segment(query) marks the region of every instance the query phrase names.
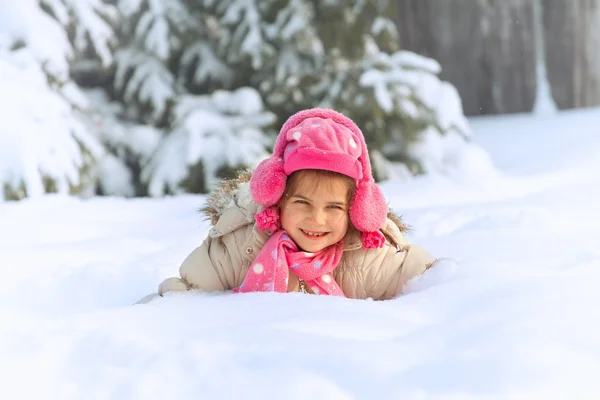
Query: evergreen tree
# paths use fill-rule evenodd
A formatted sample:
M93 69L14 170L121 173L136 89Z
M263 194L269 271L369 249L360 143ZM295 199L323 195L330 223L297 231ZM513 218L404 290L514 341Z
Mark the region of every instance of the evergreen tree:
M427 160L427 156L412 154L412 145L426 132L433 130L441 135L454 131L466 140L471 134L463 113L459 96L451 85L439 79L440 68L437 62L409 52L399 50L399 40L395 24L385 15L390 15L392 4L387 1L339 0L312 0L315 18L312 22L317 29L325 50L326 58L313 69L292 79L285 80L266 96L268 106L277 110L282 115L288 115L299 109L316 106L334 108L350 116L362 128L371 151L381 160L374 168L378 179L390 176L387 159L405 165L410 174L427 172L423 164Z
M122 39L115 56L115 64L116 68L114 82L115 95L123 102L131 105L127 111L138 121L158 124L165 115L169 104L177 94L177 77L170 67L173 57L182 51L183 36L198 25L190 16L185 6L179 1L163 2L159 0L119 0L118 6L123 18L119 35Z
M186 95L179 98L172 114L173 128L157 149L156 153L142 171L142 180L148 184L150 195L157 196L167 193L198 192L214 186L217 182L217 177L232 177L235 170L255 165L256 161L266 156L265 150L267 143L262 130L273 122L273 115L263 110L262 100L257 92L250 88L241 88L234 91L217 90L210 95Z
M446 157L444 151L431 155L425 145L435 137L454 137L466 142L470 133L455 88L439 79L439 65L434 61L399 49L396 26L388 19L392 2L381 0L103 0L32 0L8 4L0 19L0 66L4 100L14 118L0 121L0 148L12 149L0 158L0 196L13 199L46 192L88 192L93 185L97 193L133 196L209 190L218 177L231 175L234 169L254 166L270 147L277 126L299 109L317 106L335 108L353 118L363 130L372 153L377 178L389 178L391 162L402 164L407 175L443 169ZM17 81L27 83L16 88Z
M221 10L221 2L205 1L196 2L174 1L167 3L155 0L119 0L117 4L126 22L121 33L125 39L117 52L113 97L122 103L133 105L120 108L119 113L132 120L126 124L136 132L146 132L152 140L137 139L145 151L137 151L135 142L126 137L131 129L119 130L123 134L106 136L106 142L112 154L106 172L115 169L133 171L130 178L133 191L104 178L101 193L109 186L125 193L159 195L184 191L204 192L230 169L251 166L264 151L266 144L263 130L273 118L263 110L262 101L254 89L240 86L235 61L219 58L217 42L223 40L215 14ZM154 143L155 147L149 157L146 151L148 141ZM109 117L112 126L118 119ZM145 124L157 129L142 129Z
M226 175L228 169L253 165L251 157L242 153L247 146L238 146L239 154L224 146L236 139L247 141L235 128L227 127L230 117L245 115L234 108L225 109L211 104L218 98L234 99L242 88L244 94L256 89L263 101L253 100L255 115L262 115L265 109L276 114L277 127L291 114L301 109L318 106L334 108L353 118L363 130L375 158L379 160L375 167L378 179L388 177L390 162L401 163L410 174L427 172L427 157L413 145L431 131L441 135L454 132L464 139L470 135L460 104L460 100L451 86L439 79L439 65L434 61L400 50L397 29L389 18L391 3L384 0L176 0L166 3L156 0L118 0L117 4L124 18L121 35L125 38L117 52L113 97L127 106L121 111L138 124L157 127L160 139L154 152L149 158L130 147L131 140L121 140L120 148L130 148L115 157L124 161L133 176L137 193L157 195L185 190L207 191L218 176ZM257 157L269 142L260 136L250 136L259 144L249 153ZM270 132L268 123L254 125L257 135ZM217 120L225 125L217 130Z
M304 0L223 0L218 2L207 2L215 5L212 9L218 33L213 43L220 58L235 69L237 75L243 77L243 83L249 83L255 87L266 86L265 90L269 90L268 81L280 82L314 70L323 59L323 47L315 28L311 23L314 18L314 9L310 3Z
M43 0L38 3L32 1L7 3L3 6L0 36L0 103L6 105L0 127L0 198L15 199L40 195L47 192L72 193L86 192L93 185L93 166L103 153L102 147L95 137L90 119L90 107L85 97L70 77L70 65L78 51L86 51L92 56L97 56L106 64L111 62L110 47L114 40L110 23L115 10L111 6L98 1L81 2L76 0Z

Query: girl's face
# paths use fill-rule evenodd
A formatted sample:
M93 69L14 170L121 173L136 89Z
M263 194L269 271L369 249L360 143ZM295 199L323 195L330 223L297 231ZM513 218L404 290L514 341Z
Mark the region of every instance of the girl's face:
M286 197L280 206L280 216L281 226L298 246L302 250L308 252L317 252L340 241L347 233L349 224L348 209L349 186L346 180L333 177L326 179L310 179L304 175L295 187Z

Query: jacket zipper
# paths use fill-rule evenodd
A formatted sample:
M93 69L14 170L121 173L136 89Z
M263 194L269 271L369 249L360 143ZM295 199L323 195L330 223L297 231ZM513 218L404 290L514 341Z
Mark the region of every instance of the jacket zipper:
M305 281L299 278L300 292L306 294L307 292L306 288L306 284Z

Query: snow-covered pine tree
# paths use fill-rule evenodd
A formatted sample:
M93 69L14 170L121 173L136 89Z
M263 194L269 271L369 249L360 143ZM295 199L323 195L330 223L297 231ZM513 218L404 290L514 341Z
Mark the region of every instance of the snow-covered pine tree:
M4 3L0 20L0 102L3 106L3 117L0 122L0 199L17 199L40 195L47 192L80 193L87 191L92 185L94 164L102 155L102 148L92 132L89 117L89 105L76 84L70 78L69 67L77 52L84 49L100 58L105 63L111 63L110 46L114 38L111 32L110 23L115 11L112 7L99 1L81 2L77 0L42 0L38 2L30 0Z
M264 111L261 98L254 89L239 85L243 80L235 62L227 62L217 55L221 32L216 14L220 10L221 2L175 0L167 3L155 0L118 0L116 3L124 19L121 35L125 38L116 54L116 67L112 97L120 102L120 106L98 93L95 94L104 105L103 119L107 128L103 130L103 139L111 154L103 165L100 181L100 193L131 195L160 195L185 191L204 192L230 168L250 166L262 155L267 144L263 130L273 119L270 113ZM115 180L113 171L119 171L127 179Z
M115 58L114 96L129 105L126 110L131 117L141 122L150 122L158 125L165 117L170 102L172 102L177 92L177 76L171 69L171 62L183 49L183 36L197 28L198 23L192 19L186 7L181 1L139 0L119 0L117 4L123 19L119 32L120 42Z
M373 155L376 175L381 179L401 175L410 175L444 169L444 162L449 158L427 153L422 146L413 145L421 142L423 137L431 138L431 132L440 135L458 135L458 141L466 141L470 135L470 130L462 109L460 98L452 85L439 79L440 67L436 61L408 52L399 50L399 39L395 25L388 17L392 12L392 2L376 0L314 0L314 18L311 22L317 29L327 54L326 60L310 72L285 81L266 97L268 106L287 109L288 114L298 109L317 105L336 109L351 117L361 126ZM305 95L292 97L284 94L300 91ZM394 164L398 165L395 173L389 168Z
M279 115L288 115L300 109L331 103L327 98L337 98L342 89L341 84L345 84L343 75L348 75L364 60L369 43L376 39L380 41L379 48L394 50L398 47L397 34L394 25L384 16L388 10L386 1L358 0L341 1L337 0L304 0L308 13L303 24L309 27L313 37L312 46L320 48L318 54L312 54L315 62L308 64L309 68L293 71L289 75L277 80L265 94L266 101L269 107L277 109ZM278 47L285 47L287 43L279 40ZM375 33L370 32L371 25Z
M141 180L141 170L155 152L165 133L165 126L169 111L177 95L177 76L172 67L172 63L182 51L183 37L198 26L181 1L164 2L153 0L111 0L121 20L116 33L119 38L115 51L114 61L105 81L91 78L104 74L101 69L94 65L86 76L84 67L90 64L88 60L81 62L84 66L78 69L89 87L86 93L96 107L95 118L98 136L107 152L97 170L97 182L96 193L102 195L116 195L129 197L147 195L147 187Z
M311 23L314 18L314 8L309 0L221 0L217 1L205 1L213 5L214 23L216 35L213 42L218 56L226 63L236 69L237 74L242 75L247 82L257 87L270 81L279 82L315 70L323 60L323 47L315 28Z
M148 124L141 124L124 117L126 113L124 104L111 99L104 89L86 89L86 95L94 105L94 114L95 130L105 149L105 155L100 161L96 169L96 194L122 196L126 197L143 196L147 194L147 188L140 178L141 168L149 161L163 137L165 131Z
M237 88L257 88L267 109L278 116L277 126L291 114L303 108L319 106L336 108L353 118L362 127L379 166L377 170L379 178L389 177L389 159L409 166L404 168L409 174L425 172L426 155L414 153L418 147L410 145L427 132L444 133L452 128L466 138L469 132L460 107L460 99L451 98L451 113L431 100L454 95L449 85L439 80L437 63L398 50L398 36L395 26L388 17L390 2L378 0L176 0L166 3L155 0L118 0L117 4L126 18L122 26L131 28L123 33L126 39L117 56L116 96L125 106L123 112L141 124L151 124L164 131L164 138L147 164L130 165L131 170L145 171L139 179L152 187L149 191L154 194L173 193L183 190L204 191L224 165L205 165L216 160L232 168L231 159L249 161L244 154L213 158L205 157L207 152L194 150L181 157L185 144L204 136L203 143L212 143L214 154L222 154L219 146L231 139L207 140L206 132L235 132L230 129L216 130L210 124L216 119L205 115L221 113L226 121L232 113L208 105L211 92L232 91L228 96L233 96ZM197 112L187 110L188 104L194 104ZM189 101L198 95L203 101ZM199 125L191 128L190 120ZM125 139L126 146L135 144ZM201 119L192 115L204 115Z
M292 104L302 102L306 95L303 89L294 85L301 77L313 74L316 70L322 70L325 59L324 47L313 23L315 19L313 2L305 0L228 0L210 1L203 2L211 5L210 9L212 24L211 44L215 50L214 54L233 70L236 78L235 86L250 86L259 90L269 110L278 114L279 122L298 109ZM296 99L290 104L290 98Z
M432 173L441 173L456 164L461 154L460 148L467 146L471 136L471 130L462 109L461 99L455 87L439 78L441 67L436 61L411 52L401 50L390 54L383 52L377 52L363 61L358 82L362 89L367 88L368 101L373 107L371 116L363 114L364 125L369 135L374 136L374 149L382 154L387 160L401 164L407 168L411 174ZM384 162L377 171L381 178L393 175L390 169L392 164ZM353 103L357 111L361 109L360 104Z
M128 105L127 110L129 116L140 122L166 127L170 119L170 108L178 96L186 93L205 94L216 89L232 89L243 86L235 71L236 63L225 55L218 56L218 45L225 31L220 27L215 15L227 1L201 0L197 1L175 0L167 2L159 0L118 0L117 4L123 18L119 34L122 38L116 56L116 67L114 83L115 98Z
M260 95L253 88L240 88L234 91L218 90L209 95L184 95L179 98L172 114L172 131L166 136L149 162L142 171L142 180L148 184L149 195L156 196L186 192L203 192L217 184L217 177L232 177L235 170L255 166L258 160L267 156L265 149L268 145L263 130L274 122L274 114L265 111Z

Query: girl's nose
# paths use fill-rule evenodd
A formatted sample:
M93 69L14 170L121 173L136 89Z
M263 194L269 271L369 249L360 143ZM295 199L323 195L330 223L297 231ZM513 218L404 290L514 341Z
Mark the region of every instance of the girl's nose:
M319 225L325 225L326 221L326 214L324 210L319 210L315 209L312 213L312 218L318 226Z

